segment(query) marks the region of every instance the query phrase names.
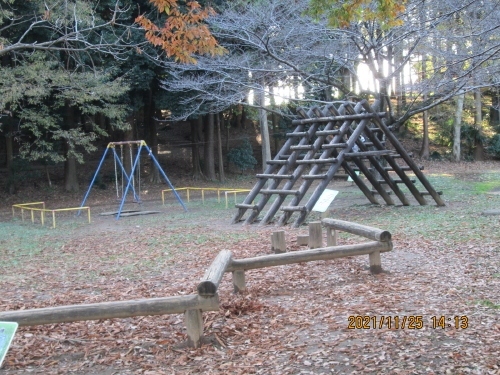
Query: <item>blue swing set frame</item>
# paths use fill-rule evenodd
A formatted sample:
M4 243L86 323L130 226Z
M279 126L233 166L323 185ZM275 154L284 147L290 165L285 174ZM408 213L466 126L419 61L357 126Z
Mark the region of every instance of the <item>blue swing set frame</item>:
M81 204L80 208L83 208L88 197L109 150L112 150L115 160L121 169L121 172L127 182L125 190L123 192L119 208L117 212L116 219L119 219L125 202L128 191L132 189L135 201L140 202L139 196L136 192L134 183L133 182L133 177L139 161L142 149L143 151L144 148L166 182L172 190L175 196L185 211L187 211L187 208L173 186L150 149L144 140L140 140L137 141L110 142L107 147L99 163L99 164ZM116 146L122 146L127 145L131 146L137 145L138 149L132 165L130 175L127 173L119 156L116 151Z

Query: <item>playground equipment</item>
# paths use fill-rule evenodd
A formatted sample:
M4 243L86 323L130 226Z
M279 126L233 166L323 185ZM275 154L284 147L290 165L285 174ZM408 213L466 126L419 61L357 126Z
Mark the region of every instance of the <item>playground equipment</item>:
M0 312L0 321L10 321L17 322L21 326L29 326L88 320L97 320L138 316L172 314L184 313L189 345L196 347L200 346L204 326L202 316L202 311L219 311L218 287L225 272L232 272L234 292L246 291L245 274L246 270L313 261L334 259L351 256L364 255L369 255L370 269L373 274L382 272L380 257L380 253L392 250L391 234L387 231L354 223L330 219L326 219L319 223L310 223L315 226L310 232L310 243L315 243L319 248L241 259L233 259L231 250L224 250L219 253L207 270L197 286L197 294L159 298L51 307L27 310L9 311ZM334 232L339 230L362 236L373 241L358 244L337 246ZM327 228L327 247L322 248L322 235L321 224Z
M135 202L140 203L140 156L143 149L147 151L148 155L158 169L162 176L173 192L175 196L185 211L187 211L186 207L152 152L143 139L136 141L110 142L107 147L102 157L88 189L81 204L82 209L89 195L98 174L109 150L112 150L114 158L115 183L117 199L121 200L119 208L116 214L116 219L120 218L129 188L132 191ZM128 146L130 158L130 174L128 174L124 166L124 146ZM137 146L137 151L134 158L133 146ZM120 155L115 151L118 146L120 149ZM118 171L121 171L121 180L119 177Z
M29 326L89 320L95 320L153 315L174 314L184 314L189 344L195 347L200 346L204 326L201 311L219 311L218 287L225 273L232 272L234 292L242 292L246 290L245 271L275 266L369 254L370 271L375 274L382 272L380 253L391 251L393 247L390 232L367 226L333 219L325 219L321 222L311 223L309 242L319 248L241 259L233 259L231 250L221 250L197 285L197 294L158 298L51 307L27 310L4 311L0 313L0 321L16 322L21 326ZM346 231L373 241L364 243L336 246L336 230ZM322 248L322 223L327 229L327 247Z
M424 196L430 195L439 207L445 205L439 194L435 190L392 132L384 123L385 112L375 112L365 99L358 103L344 102L336 109L332 103L321 108L315 107L307 111L299 108L298 113L302 118L291 122L298 127L292 132L286 135L288 139L273 160L267 162L268 166L263 174L257 174L258 181L246 198L243 203L234 205L238 210L231 222L236 223L241 221L247 210L251 212L243 223L250 224L254 222L273 195L277 197L261 220L262 225L268 224L279 210L284 211L276 224L285 225L296 211L299 215L292 226L297 227L303 223L330 182L342 167L371 203L380 204L374 194L379 194L389 206L395 204L390 194L394 193L404 206L411 204L397 184L404 184L420 205L427 205ZM427 191L419 191L405 171L411 171ZM300 203L315 180L319 182L306 204ZM371 184L374 190L370 189L358 175L357 171L361 172ZM288 206L282 206L288 195L293 197ZM292 189L300 177L303 181L298 189ZM396 159L402 159L407 166L397 164ZM261 197L256 204L252 203L260 193ZM398 179L394 178L389 172L396 172ZM365 160L369 161L371 168L365 165ZM329 168L325 173L321 172L324 168Z
M52 227L56 229L56 212L60 212L77 211L86 210L87 212L88 222L91 223L90 207L67 208L55 209L46 209L45 202L34 202L28 203L16 204L12 205L12 209L13 217L15 217L15 208L19 208L21 212L21 218L24 223L24 210L30 211L32 224L35 222L35 212L40 212L40 221L43 226L45 222L45 213L50 213L52 217Z
M224 192L225 196L226 208L228 208L228 195L233 193L235 203L236 205L236 195L239 193L246 193L250 192L250 189L226 188L207 188L185 187L175 189L177 192L182 191L186 191L186 196L187 202L190 202L190 191L201 191L203 205L205 201L205 191L216 191L217 193L218 203L220 203L220 192ZM165 194L174 190L170 189L166 189L162 191L162 202L165 206Z

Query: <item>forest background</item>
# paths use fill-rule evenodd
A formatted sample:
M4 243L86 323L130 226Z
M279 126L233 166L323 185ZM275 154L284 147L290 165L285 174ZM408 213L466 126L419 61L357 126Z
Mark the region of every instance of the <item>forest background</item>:
M35 1L0 0L0 162L4 191L13 194L24 185L51 187L56 183L73 192L86 187L96 164L108 142L145 139L161 163L196 179L224 181L227 170L235 172L258 169L278 151L298 107L305 107L343 100L378 99L380 110L388 113L387 122L402 137L418 142L417 151L422 158L445 158L456 161L500 157L500 5L497 1L453 0L392 2L388 0L209 1L191 2L168 0L136 1ZM145 164L143 172L151 182L159 182L159 174L153 165ZM100 185L106 187L105 175Z

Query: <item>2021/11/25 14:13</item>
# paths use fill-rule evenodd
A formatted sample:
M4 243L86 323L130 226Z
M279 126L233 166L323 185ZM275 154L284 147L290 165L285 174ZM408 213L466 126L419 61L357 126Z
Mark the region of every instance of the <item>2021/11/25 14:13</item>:
M431 316L432 324L432 328L437 329L435 328L440 328L444 329L447 328L464 329L468 328L469 320L467 316L456 316L452 317L442 316Z

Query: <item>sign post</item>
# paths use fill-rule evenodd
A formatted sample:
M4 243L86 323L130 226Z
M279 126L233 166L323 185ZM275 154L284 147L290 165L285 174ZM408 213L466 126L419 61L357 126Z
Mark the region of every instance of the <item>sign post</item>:
M18 326L18 322L0 322L0 367L1 367L4 359L10 346Z
M325 189L312 209L312 211L316 211L318 212L325 213L332 202L335 198L339 192L339 191L329 189Z

